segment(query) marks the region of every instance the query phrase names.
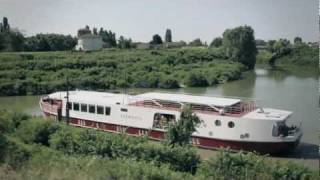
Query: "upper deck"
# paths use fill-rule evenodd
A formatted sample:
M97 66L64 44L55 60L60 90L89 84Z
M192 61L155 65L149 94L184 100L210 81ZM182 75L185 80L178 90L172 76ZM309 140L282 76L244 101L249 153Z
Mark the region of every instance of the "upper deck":
M81 102L90 104L111 105L123 105L144 107L151 108L174 110L180 111L184 105L190 105L193 111L200 113L206 113L213 114L239 117L253 111L257 108L255 101L244 101L240 99L234 98L213 97L207 96L199 96L184 94L162 93L155 92L147 93L136 95L131 95L111 93L104 92L84 91L69 91L69 102ZM66 92L57 92L50 95L51 98L58 99L64 99L66 96Z
M184 105L190 105L193 111L200 113L215 114L219 115L234 116L239 117L251 112L257 108L255 101L244 101L240 99L232 98L215 97L205 96L198 96L185 94L181 94L163 93L151 92L153 93L147 93L138 95L134 97L134 100L129 100L129 105L135 106L139 106L153 108L173 110L181 110Z

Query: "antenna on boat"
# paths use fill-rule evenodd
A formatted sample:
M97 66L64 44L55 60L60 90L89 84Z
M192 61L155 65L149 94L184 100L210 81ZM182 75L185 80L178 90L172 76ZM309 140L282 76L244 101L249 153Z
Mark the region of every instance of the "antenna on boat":
M69 84L68 77L66 77L66 122L68 126L69 124Z
M124 85L123 89L124 87L123 91L124 95L123 96L123 104L122 102L123 106L125 103L125 99L127 95L127 86L126 88L127 84L127 76L126 69L124 69L124 81L125 81Z

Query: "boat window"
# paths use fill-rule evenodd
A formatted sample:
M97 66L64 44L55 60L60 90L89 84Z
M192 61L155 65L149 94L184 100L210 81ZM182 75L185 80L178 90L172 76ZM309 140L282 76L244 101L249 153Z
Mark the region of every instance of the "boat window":
M127 112L128 110L125 108L121 108L122 113L123 112Z
M79 103L73 103L73 110L75 111L79 111Z
M221 126L221 121L219 120L215 120L215 125L217 126Z
M104 111L103 113L104 109L103 106L97 106L97 114L104 114Z
M81 104L81 112L87 112L87 104Z
M230 121L229 123L228 121L228 126L229 128L233 128L235 126L234 122Z
M89 113L95 113L95 105L89 105Z
M105 107L105 115L110 115L110 111L111 111L110 107Z
M67 104L67 108L70 110L72 110L72 102L68 102Z
M174 123L176 119L175 120L175 115L169 114L159 113L155 113L154 117L153 128L166 129L167 129L169 125Z
M272 135L276 137L281 135L283 136L287 136L288 134L288 128L285 124L284 122L277 122L273 125L272 134Z

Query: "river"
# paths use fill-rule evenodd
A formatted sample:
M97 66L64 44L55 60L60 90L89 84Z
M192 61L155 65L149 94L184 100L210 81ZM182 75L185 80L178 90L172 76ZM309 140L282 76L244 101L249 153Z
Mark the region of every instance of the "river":
M318 159L319 129L319 111L318 106L319 102L318 91L318 79L319 75L317 71L309 69L298 70L293 68L272 70L266 67L258 67L252 72L247 72L243 74L243 79L211 87L201 88L184 88L169 90L171 92L179 92L206 95L213 95L239 97L253 98L258 100L258 104L267 107L277 108L291 111L294 113L288 122L297 124L302 123L302 129L304 133L301 144L298 147L293 153L283 157L276 157L282 159L293 159L313 168L318 167L317 157ZM25 112L34 115L41 115L38 103L39 99L39 96L16 96L14 97L0 97L0 108ZM202 150L201 155L206 158L212 156L214 152L207 150ZM151 91L148 89L130 89L127 91L138 93L136 92ZM150 89L153 91L156 89Z

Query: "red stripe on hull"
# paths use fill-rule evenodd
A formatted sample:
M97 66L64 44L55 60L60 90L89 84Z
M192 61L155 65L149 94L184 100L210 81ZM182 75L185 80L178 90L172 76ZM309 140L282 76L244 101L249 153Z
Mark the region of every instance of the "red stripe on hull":
M264 154L272 154L286 152L293 150L299 143L299 139L294 142L256 142L234 141L224 140L209 138L197 137L193 137L192 141L194 145L199 147L212 149L223 148L229 148L233 150L255 151ZM70 124L73 125L90 128L94 128L106 131L118 133L126 133L130 135L140 136L148 134L149 138L157 140L161 140L165 138L165 133L161 131L144 129L129 127L113 124L92 121L73 118L70 118ZM46 116L55 116L48 113L45 113Z

